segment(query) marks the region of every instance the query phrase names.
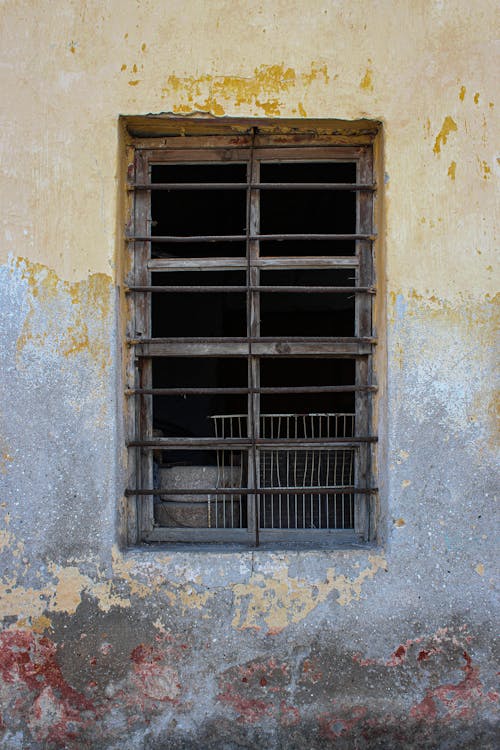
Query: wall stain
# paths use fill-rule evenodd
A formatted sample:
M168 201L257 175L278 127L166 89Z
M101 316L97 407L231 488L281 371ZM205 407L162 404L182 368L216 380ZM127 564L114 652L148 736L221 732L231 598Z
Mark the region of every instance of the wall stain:
M272 657L267 660L255 660L245 664L230 668L224 671L219 681L219 693L216 699L236 712L238 724L256 724L266 717L272 717L281 724L287 726L294 726L299 722L300 716L298 709L286 701L291 681L290 666Z
M481 175L484 180L489 180L491 177L491 168L485 160L481 160L478 158L479 169Z
M11 575L4 574L0 581L0 617L17 617L16 628L24 627L28 624L38 623L37 627L49 628L51 624L50 613L64 613L72 616L81 604L83 593L95 599L100 612L108 613L112 608L130 609L134 597L144 600L154 593L162 595L171 607L180 614L184 615L194 610L201 612L203 618L207 618L207 606L216 594L204 586L200 575L178 582L169 579L164 568L170 558L165 555L158 563L159 567L148 566L142 573L143 581L137 580L138 573L136 562L124 560L115 546L112 551L112 562L113 578L107 577L105 572L98 569L93 576L82 573L78 564L63 566L52 563L48 565L48 578L37 588L24 586L15 570ZM23 554L22 541L16 545L16 538L5 528L0 533L0 550L8 550L18 558Z
M26 711L28 718L27 727L36 741L46 747L76 747L75 739L78 733L95 722L96 716L94 704L83 693L76 690L65 679L57 659L57 646L48 638L38 636L28 631L7 631L0 634L0 675L4 686L17 686L17 702L12 708L14 715Z
M5 475L8 470L8 464L13 462L14 458L8 451L4 446L0 451L0 473ZM0 438L0 447L5 441Z
M440 131L436 137L434 146L433 150L435 154L439 154L441 151L441 147L445 145L451 132L454 132L458 130L457 126L455 122L452 117L446 116Z
M169 75L162 90L162 97L173 101L172 110L177 113L185 113L195 111L206 111L217 116L225 116L227 104L233 107L254 106L266 116L280 116L283 103L280 95L289 94L294 90L304 91L314 82L329 83L329 76L326 65L312 62L309 71L297 73L294 69L283 64L265 65L255 68L253 76L249 77L237 76L214 76L207 74L198 77ZM302 101L298 107L302 116L306 116Z
M9 576L5 575L0 582L0 617L17 617L16 627L25 627L27 623L36 622L38 628L47 628L51 626L50 613L74 614L81 603L83 592L95 598L101 611L108 612L112 607L129 608L131 603L129 598L120 596L115 589L118 582L109 579L95 580L81 573L78 567L74 566L63 567L52 564L48 566L51 579L37 588L23 586L16 574Z
M410 710L409 716L426 722L433 721L449 721L458 717L465 719L472 717L476 712L477 703L483 700L483 694L482 685L479 679L479 668L472 665L472 660L468 652L464 650L462 655L466 665L460 668L465 673L463 680L456 684L450 683L440 685L435 688L427 689L424 698Z
M317 582L291 577L287 567L276 568L269 574L255 573L248 583L232 585L235 613L232 624L238 630L253 629L260 630L265 626L269 635L278 634L289 625L298 623L304 619L333 593L337 592L336 604L344 606L360 599L363 584L374 577L379 570L386 570L386 561L383 555L369 555L369 565L354 578L350 578L342 574L336 574L335 568L328 569L325 580Z
M131 737L151 730L157 746L164 746L155 724L169 719L169 746L182 746L181 735L194 708L190 696L203 700L198 692L216 678L218 687L211 709L219 725L217 737L240 737L239 728L263 725L266 721L278 728L294 727L292 746L309 746L317 734L344 747L379 747L441 747L435 740L436 724L470 720L493 711L499 695L481 674L470 653L472 638L465 627L454 629L444 627L431 636L422 635L393 646L389 657L369 658L342 648L341 652L323 642L321 652L306 647L296 655L264 655L239 664L235 658L230 666L223 665L207 675L192 644L177 635L167 634L123 645L123 633L97 646L81 647L84 631L75 642L80 675L68 677L68 657L61 642L26 630L6 631L0 634L0 675L4 689L2 696L2 711L12 733L22 730L25 743L34 742L48 748L115 747L117 738L126 730ZM400 695L402 685L408 685L406 716L399 713L399 706L383 714L377 709L376 692L382 689L389 700ZM197 682L194 689L186 685L195 664ZM282 746L290 746L290 735L285 732ZM116 672L108 668L113 661L121 666ZM367 686L359 691L349 690L352 685ZM172 735L179 720L180 732ZM457 670L463 672L462 679L456 677Z
M70 282L60 279L56 273L46 265L32 262L25 258L18 258L15 262L15 268L21 271L21 277L28 285L28 299L30 308L26 317L16 345L18 366L22 366L22 354L28 347L43 348L48 352L52 350L67 358L80 354L86 354L104 371L109 365L110 357L107 332L111 313L111 295L112 281L110 276L100 273L90 275L86 280L78 282Z
M452 161L450 164L448 169L448 173L447 173L451 180L455 180L456 172L456 162Z
M462 101L464 101L465 96L466 92L466 87L463 85L462 84L459 94L459 99Z
M500 293L493 295L486 293L482 300L478 301L467 294L460 294L456 303L433 294L421 294L414 289L409 289L404 292L390 291L388 295L389 305L389 319L391 323L401 323L405 317L423 317L433 320L445 317L448 324L460 324L461 329L469 329L472 333L480 325L484 325L488 323L496 323L499 315Z
M364 76L361 81L359 85L362 90L369 91L373 91L373 71L370 65L366 70ZM371 63L371 60L368 61Z
M306 86L310 85L313 81L321 79L325 84L329 84L330 78L328 72L327 65L312 62L310 67L310 71L301 73L300 77L304 85Z
M299 114L303 117L307 117L307 114L303 106L302 102L299 102L297 106L298 108Z

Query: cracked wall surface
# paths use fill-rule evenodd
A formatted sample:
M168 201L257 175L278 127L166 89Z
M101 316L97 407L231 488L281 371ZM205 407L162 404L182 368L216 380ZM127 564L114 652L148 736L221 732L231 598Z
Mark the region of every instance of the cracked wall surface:
M493 1L346 2L286 2L137 3L130 0L55 0L48 6L28 0L2 2L2 84L0 298L0 748L62 749L223 748L495 748L498 731L498 655L495 647L496 497L498 490L498 392L494 378L498 303L494 221L500 165L494 139L498 117L494 32L499 12ZM123 261L123 148L119 135L119 116L166 112L238 117L365 119L383 123L376 155L379 177L377 304L382 356L379 361L379 540L371 547L328 551L190 550L153 547L125 549L121 535L126 471L123 419L120 285Z

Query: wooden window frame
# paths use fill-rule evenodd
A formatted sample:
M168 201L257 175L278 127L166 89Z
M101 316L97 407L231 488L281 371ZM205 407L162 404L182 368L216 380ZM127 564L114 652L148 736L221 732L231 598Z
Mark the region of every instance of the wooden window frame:
M126 241L130 272L127 278L130 304L127 337L127 370L129 479L127 493L133 530L128 535L133 542L242 543L253 545L278 543L320 546L365 542L373 538L373 497L377 494L373 474L373 453L377 439L372 428L373 415L372 394L376 389L373 378L374 347L372 297L374 293L374 182L373 148L371 142L351 145L339 145L339 138L331 135L292 134L261 134L255 126L242 134L179 137L139 138L132 144L133 168L128 171L131 212ZM248 424L253 425L249 439L239 443L249 456L248 529L167 528L155 526L154 517L153 471L152 448L174 444L174 439L154 438L152 430L152 358L156 356L237 356L246 357L249 364L249 390L259 387L259 358L263 356L312 355L355 358L355 432L353 438L336 443L355 447L355 529L258 529L255 512L258 485L260 393L248 393ZM151 259L151 165L188 162L243 161L250 165L247 190L249 220L245 240L247 247L246 257L232 258ZM259 257L259 244L263 236L259 234L260 161L281 159L302 161L321 160L357 162L356 184L348 187L357 195L356 214L355 254L351 256L322 256L302 258L279 258ZM289 338L261 339L259 329L260 269L285 269L289 268L328 269L352 268L356 274L355 287L367 291L355 295L355 334L352 338L298 341ZM155 271L188 270L241 270L247 272L247 336L242 339L178 341L152 338L150 308L152 275ZM197 442L216 448L216 441L209 438Z

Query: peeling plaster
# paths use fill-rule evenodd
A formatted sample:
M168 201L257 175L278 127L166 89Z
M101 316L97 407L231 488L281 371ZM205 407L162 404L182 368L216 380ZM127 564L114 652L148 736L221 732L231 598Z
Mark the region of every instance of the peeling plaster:
M386 559L380 555L373 555L369 558L369 566L361 571L357 576L350 578L343 574L336 574L335 568L329 568L324 581L314 581L290 577L287 567L274 568L266 574L258 573L254 574L249 582L232 586L235 597L235 614L232 625L239 629L254 628L258 630L265 626L269 634L277 634L289 625L297 623L306 618L314 609L327 600L332 593L337 592L338 596L334 601L341 606L345 606L354 601L359 601L365 581L371 580L379 570L386 570Z
M103 274L94 274L85 281L74 283L61 280L53 270L42 264L34 264L23 258L19 258L13 263L12 272L16 269L20 271L22 280L27 284L30 291L30 308L17 343L18 363L21 364L23 351L28 347L51 349L55 348L66 358L86 352L105 371L109 360L109 350L103 330L91 331L88 313L92 311L93 321L104 324L108 321L110 313L110 300L111 278ZM61 328L61 305L66 307L66 318L71 321Z
M441 147L446 144L450 133L455 132L458 130L456 123L451 116L446 116L444 120L443 124L436 138L433 150L437 156L441 151Z
M195 111L209 112L218 117L227 114L226 108L230 106L238 108L245 105L256 107L256 114L268 116L280 116L284 97L299 95L296 108L301 116L306 116L300 93L317 81L325 86L330 80L326 64L312 62L309 71L297 73L294 69L283 64L275 65L262 65L254 70L254 75L250 77L234 76L218 76L204 75L200 77L169 75L162 91L162 97L175 101L171 109L177 113L187 113Z

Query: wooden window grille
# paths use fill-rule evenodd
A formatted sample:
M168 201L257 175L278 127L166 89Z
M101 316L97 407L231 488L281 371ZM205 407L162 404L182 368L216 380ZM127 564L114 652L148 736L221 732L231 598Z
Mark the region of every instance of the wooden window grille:
M340 146L325 137L269 135L255 127L237 136L171 137L150 145L144 140L135 148L133 170L129 170L132 212L127 241L131 260L128 293L130 301L129 370L128 395L132 425L128 443L132 472L127 494L133 504L138 539L147 542L332 544L370 539L372 535L372 455L376 438L372 431L373 359L372 301L374 293L373 230L374 182L371 145Z

